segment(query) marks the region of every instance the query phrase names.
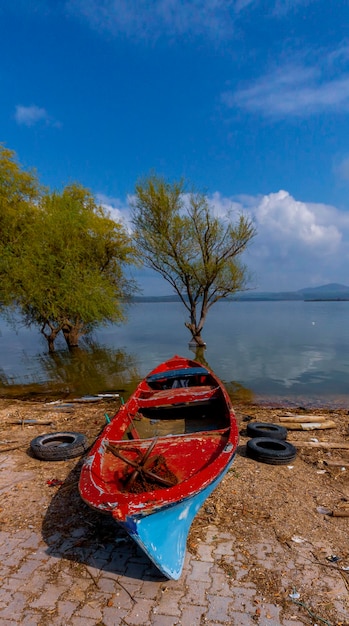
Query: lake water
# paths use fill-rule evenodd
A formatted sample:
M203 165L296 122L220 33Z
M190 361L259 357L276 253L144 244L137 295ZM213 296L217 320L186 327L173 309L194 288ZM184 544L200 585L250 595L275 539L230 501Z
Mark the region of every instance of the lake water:
M252 392L255 400L260 403L268 400L296 405L308 405L349 406L349 302L284 302L222 302L215 305L209 313L203 336L207 344L204 356L207 363L225 383L232 387L241 386ZM110 390L119 390L126 394L133 389L137 381L156 365L176 353L194 358L195 354L188 345L189 333L184 326L185 310L181 303L141 303L130 307L128 323L120 326L109 326L96 331L86 349L70 354L63 343L58 343L56 356L47 355L46 343L37 330L23 328L16 332L4 322L0 320L0 395L18 395L27 392L87 394Z

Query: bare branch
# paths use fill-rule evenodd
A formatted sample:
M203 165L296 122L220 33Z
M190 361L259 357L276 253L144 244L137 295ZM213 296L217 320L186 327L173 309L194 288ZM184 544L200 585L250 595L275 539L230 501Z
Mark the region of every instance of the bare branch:
M205 195L193 192L184 198L183 180L172 184L153 174L136 186L136 198L133 209L133 221L139 252L144 264L156 271L170 284L189 312L190 320L185 324L196 341L201 342L201 333L210 307L217 301L246 288L247 280L247 270L238 260L256 233L252 221L240 214L236 224L231 219L225 221L215 216Z

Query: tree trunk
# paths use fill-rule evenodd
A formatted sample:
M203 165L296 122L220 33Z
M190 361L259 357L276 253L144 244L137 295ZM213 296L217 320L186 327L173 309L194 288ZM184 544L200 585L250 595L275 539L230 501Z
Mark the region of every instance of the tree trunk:
M63 327L62 331L66 342L69 349L70 349L78 347L78 344L81 333L80 325L70 326L67 325Z
M41 331L45 338L47 340L49 353L51 353L55 352L55 347L54 343L60 330L60 328L57 329L53 328L48 324L44 324L42 328L41 327ZM45 327L48 325L51 331L50 333L45 332Z
M202 338L200 333L199 333L192 336L192 342L196 345L201 348L205 348L206 347L206 343L205 342Z
M204 341L201 336L201 330L199 330L196 324L187 322L185 325L189 330L192 336L191 342L189 343L192 343L199 347L203 347L202 348L206 347L206 343Z
M48 342L48 348L50 353L53 353L55 351L55 347L54 342L56 337L54 337L51 335L47 337L46 338Z

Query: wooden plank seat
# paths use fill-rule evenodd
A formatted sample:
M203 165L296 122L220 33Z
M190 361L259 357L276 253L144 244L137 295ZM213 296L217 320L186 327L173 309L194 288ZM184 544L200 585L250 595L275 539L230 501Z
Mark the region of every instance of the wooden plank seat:
M208 386L195 386L154 391L151 396L146 398L144 397L138 399L139 408L144 408L170 405L184 403L193 403L203 401L208 401L214 397L219 388L217 387L206 385Z

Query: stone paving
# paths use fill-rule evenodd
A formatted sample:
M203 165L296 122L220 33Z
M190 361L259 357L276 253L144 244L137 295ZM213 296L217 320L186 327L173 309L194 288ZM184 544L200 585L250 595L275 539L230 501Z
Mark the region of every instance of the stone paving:
M0 574L0 625L5 626L114 626L120 625L171 626L220 626L224 625L245 626L256 624L260 626L300 626L304 624L348 624L348 589L338 571L331 570L325 575L308 562L309 546L299 545L296 558L290 558L287 548L270 539L249 547L248 552L236 543L231 533L222 533L213 525L208 528L205 540L200 542L195 555L188 552L183 573L179 581L168 581L161 576L130 538L120 532L117 526L115 537L110 536L111 522L105 522L103 516L100 537L103 537L103 524L107 523L105 543L100 538L94 546L88 538L91 531L86 520L80 519L69 537L52 529L52 534L38 532L31 528L9 532L0 532L1 569ZM288 597L297 588L302 600L302 589L313 584L321 587L338 609L338 622L317 621L300 601L298 605ZM257 574L269 572L280 581L281 589L271 589L267 600L256 585L250 571L252 564Z
M299 538L292 546L277 539L271 525L255 533L256 539L252 544L234 535L234 525L231 532L223 532L213 523L201 529L200 537L188 552L180 581L170 581L164 578L137 546L110 517L94 512L81 501L77 486L80 465L75 466L63 485L35 498L24 487L33 475L24 468L20 471L14 460L2 458L0 469L0 493L2 497L14 489L24 513L21 525L12 520L10 530L0 529L0 626L152 626L301 626L349 626L348 576L341 568L341 563L319 563L313 554L331 554L331 546L326 544L326 535L320 546ZM4 498L0 506L4 510L8 505L7 518L14 514ZM20 480L24 492L15 488ZM45 473L40 480L45 485ZM331 620L324 618L330 614Z

